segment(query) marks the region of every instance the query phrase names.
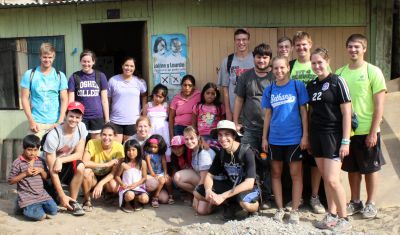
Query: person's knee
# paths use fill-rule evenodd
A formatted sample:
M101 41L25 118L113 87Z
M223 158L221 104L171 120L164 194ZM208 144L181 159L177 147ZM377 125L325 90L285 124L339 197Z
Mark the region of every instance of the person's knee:
M326 177L324 180L324 184L328 185L329 187L334 188L338 187L340 183L340 180L335 178L336 177Z
M241 207L246 211L252 213L258 211L259 204L258 201L254 202L255 203L250 203L241 201L240 204Z
M180 184L182 177L180 173L178 172L174 174L173 179L174 183L178 185Z
M85 169L84 170L84 175L83 173L84 179L84 181L87 181L85 182L89 181L91 182L94 176L94 174L92 170L92 169L87 168Z
M169 197L168 193L164 190L162 190L159 195L159 202L163 204L167 204L168 202Z
M129 191L125 193L124 196L124 200L128 202L134 200L135 196L135 193L131 191Z
M139 202L143 204L147 204L149 201L149 197L146 193L142 193L138 198Z
M159 184L159 182L155 179L153 178L149 178L151 179L146 180L146 188L148 192L152 192L152 191L156 190Z
M113 179L112 180L108 182L105 186L106 191L112 193L117 193L118 191L118 186L119 186L117 182Z
M202 202L204 203L199 202L198 207L196 209L197 214L202 215L207 215L211 213L211 210L209 205L207 204L209 203L206 203Z
M76 168L75 175L82 175L83 177L85 170L85 165L83 163L79 163L81 164L78 164Z

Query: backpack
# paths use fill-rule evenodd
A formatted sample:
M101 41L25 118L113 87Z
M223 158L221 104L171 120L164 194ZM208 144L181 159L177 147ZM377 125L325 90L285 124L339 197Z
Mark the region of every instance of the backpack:
M29 90L31 95L32 86L32 82L34 74L36 70L36 67L31 70L31 71L29 83L30 83ZM60 71L56 71L58 79L59 79L60 82L61 80L61 76ZM60 84L61 86L61 81Z
M50 130L44 134L40 142L40 151L44 152L44 145L46 141L48 134L52 131ZM60 138L60 134L56 126L54 129L57 135L58 143L56 150L59 148L61 143ZM78 128L79 140L81 139L81 131L79 127L79 125L76 127Z
M75 72L73 74L75 85L75 92L79 89L79 85L81 81L81 79L79 75L79 71ZM95 81L101 91L101 84L100 75L100 71L96 70L94 70L95 74Z

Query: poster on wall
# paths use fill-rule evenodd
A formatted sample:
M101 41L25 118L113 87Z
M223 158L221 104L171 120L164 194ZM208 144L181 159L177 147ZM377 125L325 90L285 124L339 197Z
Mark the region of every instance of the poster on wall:
M186 36L182 34L161 34L159 35L152 35L151 41L152 49L153 71L154 85L160 83L168 87L168 95L170 101L174 95L179 92L180 88L180 83L183 76L186 75L187 45L186 40Z

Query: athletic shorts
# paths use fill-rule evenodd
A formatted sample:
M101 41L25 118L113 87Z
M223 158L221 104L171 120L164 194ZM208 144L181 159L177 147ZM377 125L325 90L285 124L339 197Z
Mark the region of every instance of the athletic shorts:
M377 135L377 144L372 148L368 148L365 143L365 138L366 140L367 135L356 135L351 138L350 148L350 152L349 156L345 157L343 161L342 170L352 173L353 172L358 172L362 174L368 174L373 173L380 170L382 165L386 163L383 156L381 149L380 138L380 132Z
M131 136L135 134L136 134L136 126L135 124L131 125L121 125L113 123L112 124L114 125L116 133L118 134L122 134L127 136Z
M342 133L313 133L310 138L310 141L312 152L313 157L318 158L324 158L341 161L340 160L339 153L340 146L341 148Z
M240 193L233 197L231 200L235 200L239 203L241 202L254 203L258 201L259 199L259 191L255 188L252 190L248 190ZM221 194L227 191L232 189L232 182L228 180L215 180L214 178L213 183L212 191L217 194ZM195 191L204 197L205 197L205 191L204 184L203 184L196 186Z
M59 176L60 182L69 186L76 172L77 167L79 164L83 164L84 163L80 160L76 160L71 162L65 163L62 164L62 169L60 173L58 174Z
M289 145L285 146L275 145L270 144L269 147L269 155L271 160L276 161L282 161L286 163L289 163L295 161L299 161L303 159L303 156L301 152L300 146L299 144L295 145Z
M88 133L92 133L95 134L100 133L102 128L105 123L104 122L104 118L99 118L95 119L84 119L81 121L85 124L87 131L88 129Z

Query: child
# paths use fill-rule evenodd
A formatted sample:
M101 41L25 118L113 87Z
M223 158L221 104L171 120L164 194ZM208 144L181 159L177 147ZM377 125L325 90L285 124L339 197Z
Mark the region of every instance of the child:
M161 84L157 84L152 91L151 98L151 102L147 102L147 108L144 109L144 113L150 120L152 128L152 134L157 134L162 136L166 142L167 146L167 150L166 154L167 162L170 162L170 157L171 153L169 141L170 141L169 129L167 120L168 114L168 105L166 101L167 95L168 95L168 91L167 87Z
M205 141L209 144L215 144L216 140L212 139L210 135L211 130L216 127L218 121L225 119L225 109L223 105L220 101L220 93L217 88L216 84L210 82L205 85L202 90L201 95L201 101L197 105L193 106L192 125L203 139Z
M146 191L145 183L147 175L147 166L146 162L142 159L142 152L140 144L137 140L128 140L124 146L125 155L124 162L120 166L115 179L119 183L120 187L119 192L119 204L122 211L129 213L133 211L128 207L129 203L134 210L141 210L143 205L143 204L147 204L149 200L148 195ZM138 205L136 204L141 203L142 205Z
M168 204L173 204L174 202L172 194L172 187L171 180L167 172L167 166L165 154L167 146L162 136L156 134L151 136L146 141L144 145L145 157L148 168L148 178L146 182L146 186L148 186L150 191L154 191L154 193L151 204L155 208L159 208L159 197L162 189L166 184L168 192Z
M192 154L190 150L185 147L185 144L184 137L179 135L178 136L174 136L171 141L171 151L172 149L171 158L171 162L172 174L170 175L174 176L177 172L186 169L191 169ZM173 177L173 178L175 182L175 178Z
M37 155L40 147L40 138L34 135L27 135L23 140L23 154L13 162L11 170L8 179L8 184L13 184L17 183L18 203L17 207L21 208L23 210L23 214L28 218L36 221L40 221L46 218L47 214L52 215L57 215L57 205L44 188L43 181L47 179L47 173L45 170L44 165Z

